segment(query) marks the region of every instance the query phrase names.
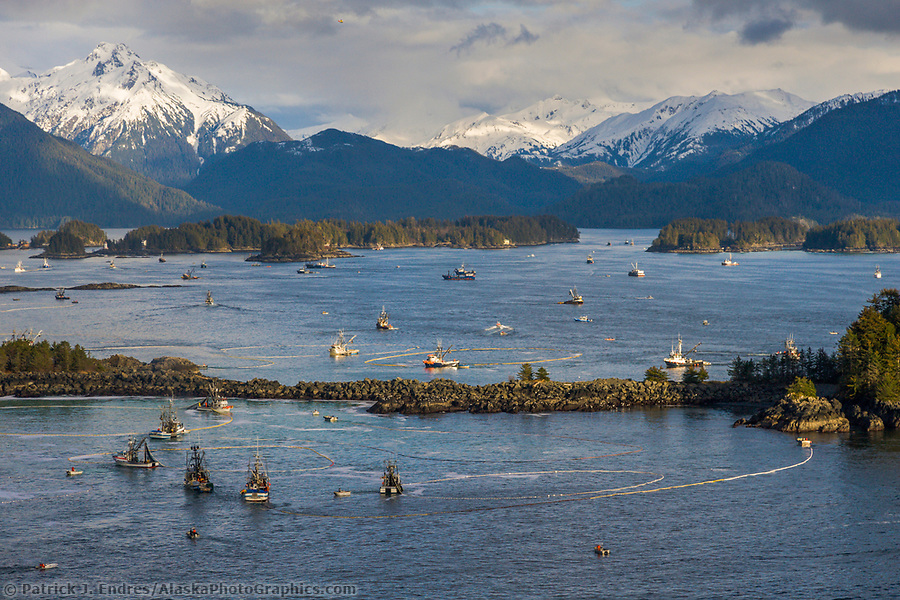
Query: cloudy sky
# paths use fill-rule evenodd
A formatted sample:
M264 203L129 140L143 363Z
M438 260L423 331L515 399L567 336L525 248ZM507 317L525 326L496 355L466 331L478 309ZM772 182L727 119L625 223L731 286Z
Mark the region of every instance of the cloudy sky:
M233 98L272 116L284 129L295 130L330 123L350 131L368 126L393 143L420 143L451 121L483 111L497 113L517 110L554 95L596 102L655 102L674 95L702 95L714 90L732 93L778 87L812 101L823 101L844 93L900 88L900 0L76 0L0 0L0 67L15 75L27 69L38 72L87 56L99 42L123 42L142 57L216 84Z

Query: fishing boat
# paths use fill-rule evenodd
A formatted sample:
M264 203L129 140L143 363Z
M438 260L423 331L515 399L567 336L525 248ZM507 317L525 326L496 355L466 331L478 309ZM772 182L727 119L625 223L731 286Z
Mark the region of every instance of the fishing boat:
M336 268L336 265L331 264L327 258L323 261L307 263L305 265L307 269L331 269Z
M882 278L882 274L879 266L876 266L874 273L874 277L877 279L881 279Z
M178 420L174 406L174 402L170 398L168 407L163 407L160 417L160 426L149 433L149 437L153 439L171 439L179 436L183 434L187 431L183 424Z
M592 255L589 254L587 257L586 263L588 264L592 264L594 263L594 259Z
M262 459L257 448L256 454L250 460L248 467L248 479L245 487L240 493L243 500L249 502L259 503L268 501L269 497L270 487L269 479L264 461Z
M228 404L228 400L220 394L218 386L214 384L210 384L208 394L206 398L198 403L195 408L199 411L208 411L220 414L229 414L234 406Z
M610 552L609 549L604 548L602 544L599 544L594 547L594 551L597 555L602 556L609 556Z
M438 341L437 347L435 352L428 355L427 357L423 362L426 368L458 368L460 365L460 361L455 359L446 359L446 355L450 353L452 345L445 350L443 349L440 341Z
M129 441L127 448L121 454L113 454L114 461L120 466L135 468L145 468L150 469L162 466L152 455L144 437L138 442L133 436Z
M389 316L385 309L384 305L382 310L377 320L376 324L376 328L380 330L392 330L397 329L389 323Z
M202 269L207 268L207 264L204 262L206 261L202 261L200 265L201 270Z
M194 269L192 268L186 272L182 274L182 279L185 280L194 280L199 279L199 276L194 275Z
M592 322L592 319L585 315L581 315L583 316L575 317L574 319L575 321L580 322Z
M158 259L158 262L163 263L167 262L162 253L161 253Z
M664 359L665 364L667 368L693 367L710 365L711 363L697 359L689 358L688 355L695 351L700 344L700 341L687 352L682 355L682 340L679 334L677 341L677 345L673 344L669 356Z
M43 262L42 263L41 268L47 269L51 268L51 266L48 261L47 258L43 258Z
M445 280L474 280L476 276L476 270L467 270L464 264L459 267L441 277Z
M212 492L215 485L211 482L208 469L205 462L205 451L201 450L199 445L193 443L190 453L186 453L186 470L184 480L185 487L198 492Z
M70 470L66 471L66 475L69 476L76 476L84 473L82 472L84 471L78 470L77 471L75 467L71 467Z
M348 497L352 494L351 493L350 491L339 488L338 490L334 492L334 496L339 498L344 497Z
M24 272L27 270L23 267L22 262L23 261L18 261L14 269L14 272L19 273Z
M722 261L722 266L737 266L740 264L732 259L732 255L730 252L728 258Z
M809 438L803 437L798 437L796 439L798 443L801 447L811 447L811 441Z
M199 532L194 528L193 528L187 532L187 537L190 539L195 539L199 538Z
M583 297L578 294L577 287L573 286L569 291L570 298L560 303L564 304L572 304L579 305L584 303Z
M117 268L113 260L110 260L109 264L109 268L111 269L115 269Z
M330 422L334 422L338 421L338 417L337 416L329 415L324 415L323 418L326 421Z
M214 300L211 294L211 291L208 291L206 296L205 303L208 306L214 306L215 304Z
M379 490L380 494L389 496L402 494L403 490L397 468L396 463L392 461L385 461L385 468L382 481L382 484Z
M58 563L41 563L35 567L38 570L46 570L56 568L58 565Z
M490 333L497 333L502 336L507 335L513 331L513 327L505 325L498 321L494 325L489 327L485 328L485 332Z
M784 350L774 353L774 357L786 357L792 359L800 359L800 353L794 342L793 336L791 333L786 339L784 343Z
M57 292L55 296L56 300L67 300L71 299L69 297L65 295L65 290L64 288L60 288Z
M307 274L311 273L311 270L301 267L302 268L299 268L295 271L299 274Z
M354 334L348 341L344 336L343 330L340 330L336 339L331 346L329 352L331 356L348 356L358 354L360 350L349 347L350 345L356 337Z
M628 272L628 276L637 277L644 277L645 275L644 271L639 269L636 262L632 264L632 269Z

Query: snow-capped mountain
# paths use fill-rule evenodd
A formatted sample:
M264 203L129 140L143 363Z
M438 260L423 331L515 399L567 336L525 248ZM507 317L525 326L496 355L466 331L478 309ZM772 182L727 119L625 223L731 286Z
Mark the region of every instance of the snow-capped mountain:
M215 86L192 77L178 73L155 61L145 61L123 44L100 43L84 60L77 60L37 75L30 73L14 78L0 69L0 102L23 114L45 131L74 141L95 155L105 156L168 185L182 185L195 176L202 161L212 156L231 152L255 141L285 141L291 138L268 118L248 106L237 103Z
M672 97L636 114L622 114L608 119L556 148L550 155L556 159L578 163L600 160L621 167L632 167L664 170L679 161L716 155L779 123L789 120L813 106L813 103L792 94L777 89L730 95L715 91L701 97Z
M492 115L485 113L457 121L446 126L433 138L421 145L425 147L447 147L454 146L471 148L483 155L499 160L503 160L512 156L521 156L527 158L544 158L549 151L614 115L637 110L637 105L624 103L610 103L598 106L586 101L576 101L555 96L516 112L502 115Z
M815 105L797 116L767 131L761 136L764 143L773 143L807 127L826 114L838 109L878 98L886 94L888 90L879 90L877 91L845 94Z

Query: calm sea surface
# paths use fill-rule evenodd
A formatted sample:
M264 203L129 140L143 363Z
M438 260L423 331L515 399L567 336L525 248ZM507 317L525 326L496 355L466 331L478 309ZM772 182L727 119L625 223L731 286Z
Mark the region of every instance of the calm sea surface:
M129 434L155 428L162 398L0 399L0 579L6 597L292 597L508 598L896 598L900 510L900 436L890 433L814 435L812 451L800 448L788 433L729 427L747 408L641 410L595 414L375 416L356 404L235 400L234 419L179 410L191 434L176 442L150 442L166 468L144 473L113 466L110 454L123 448ZM875 291L900 285L900 256L837 256L790 252L733 255L738 267L722 267L723 256L658 255L642 252L657 231L586 230L580 243L494 251L427 249L364 251L326 272L300 276L295 265L252 266L243 255L167 256L167 263L142 259L61 261L44 270L28 251L0 252L0 284L53 288L108 281L156 287L117 291L69 291L74 303L55 300L51 291L0 296L0 333L31 331L46 339L79 342L98 357L120 352L144 359L176 354L206 365L210 375L241 379L260 377L282 381L446 377L471 384L505 380L524 362L547 368L552 379L641 378L647 367L661 364L678 334L709 363L712 379L722 379L733 356L761 356L779 350L790 334L799 346L834 350L839 335ZM259 446L273 480L269 507L247 506L239 498L249 457ZM194 442L206 448L216 490L208 495L186 494L181 485L186 448ZM469 369L428 373L420 362L440 339ZM407 494L387 500L376 494L384 462L397 460ZM361 353L341 360L328 357L328 346L341 328ZM478 272L476 281L443 281L439 275L464 263ZM384 304L398 331L376 332L373 324ZM574 285L586 300L582 307L559 304ZM504 337L484 330L498 321L514 329ZM645 279L626 276L633 261L647 273ZM194 266L200 279L184 283L179 276ZM313 409L340 417L334 424L312 414ZM597 542L612 550L607 558L591 552ZM40 561L60 564L49 572L33 570ZM338 486L354 492L350 498L332 498ZM85 473L69 479L62 472L74 465ZM193 542L184 533L193 526L202 534ZM30 270L13 273L18 259ZM209 290L217 305L203 304ZM6 232L17 240L32 233ZM877 263L885 278L872 277Z

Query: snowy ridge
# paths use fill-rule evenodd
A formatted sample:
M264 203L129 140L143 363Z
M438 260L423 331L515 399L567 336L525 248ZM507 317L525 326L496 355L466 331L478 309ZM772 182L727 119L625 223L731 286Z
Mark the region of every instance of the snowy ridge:
M612 103L597 106L585 100L577 101L554 96L519 111L502 115L492 115L484 113L446 125L435 137L420 145L427 148L456 146L470 148L483 155L499 160L515 156L542 158L551 150L612 116L637 110L636 104Z
M0 102L21 113L47 132L75 141L95 155L107 156L139 171L150 153L158 164L160 153L169 153L176 162L188 151L196 164L173 167L195 171L204 158L233 151L253 141L290 139L274 122L245 105L238 104L218 88L201 80L178 73L155 61L145 61L123 44L100 43L84 60L77 60L35 76L10 77L5 71L0 75Z
M734 140L747 138L794 117L811 107L814 104L780 89L730 95L715 91L705 96L672 97L636 114L623 114L612 117L558 147L551 154L554 158L576 162L603 161L621 167L662 168L682 159L707 153L711 146L726 143L729 138Z
M829 112L855 104L864 102L878 98L886 94L888 90L875 91L842 95L816 105L800 114L794 118L765 133L763 138L769 141L773 141L783 139L796 132L807 127Z

